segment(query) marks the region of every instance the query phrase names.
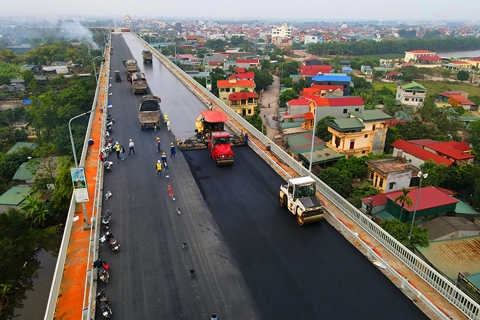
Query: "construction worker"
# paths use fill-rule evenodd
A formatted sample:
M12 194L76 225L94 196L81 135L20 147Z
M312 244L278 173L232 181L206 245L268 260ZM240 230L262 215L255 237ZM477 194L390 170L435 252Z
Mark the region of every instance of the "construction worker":
M117 155L118 160L120 158L120 154L121 148L120 144L117 142L116 142L115 146L115 150Z
M166 152L162 152L162 154L161 158L164 169L167 170L168 168L167 159Z
M161 144L160 137L157 137L156 140L157 148L159 154L161 151Z
M170 147L171 154L170 157L175 157L176 153L176 150L173 142L171 142Z
M164 113L164 122L166 125L168 118L169 120L167 113Z
M166 126L167 124L167 130L170 131L170 121L167 117Z
M162 167L161 160L158 160L156 164L156 170L158 177L159 175L161 180L162 178Z

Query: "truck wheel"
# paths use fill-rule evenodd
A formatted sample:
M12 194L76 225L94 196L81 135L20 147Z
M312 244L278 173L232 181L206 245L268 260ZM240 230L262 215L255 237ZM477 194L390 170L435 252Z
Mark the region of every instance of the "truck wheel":
M141 131L144 131L144 126L141 125Z
M285 195L282 196L284 197L279 197L280 207L285 208L287 207L287 196Z

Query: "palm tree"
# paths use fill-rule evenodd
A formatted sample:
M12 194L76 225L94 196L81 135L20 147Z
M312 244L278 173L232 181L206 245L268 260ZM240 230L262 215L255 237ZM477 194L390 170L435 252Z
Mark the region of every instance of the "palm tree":
M400 222L401 221L402 215L405 205L411 206L413 202L412 201L410 197L407 195L409 194L411 190L404 188L402 188L402 194L401 194L394 199L395 203L399 203L401 206L401 210L399 218Z
M31 226L42 226L46 220L46 215L48 214L48 210L44 208L44 202L39 199L42 193L38 192L37 193L29 196L24 196L25 201L23 205L22 204L22 209L25 213L27 218L31 222Z

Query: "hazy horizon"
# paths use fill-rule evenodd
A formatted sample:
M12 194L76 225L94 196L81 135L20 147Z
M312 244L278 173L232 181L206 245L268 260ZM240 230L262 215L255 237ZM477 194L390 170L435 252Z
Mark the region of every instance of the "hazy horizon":
M173 19L198 19L221 20L229 19L236 20L271 20L294 21L366 21L370 20L387 21L430 21L434 22L451 21L462 22L466 24L477 24L479 20L480 2L468 0L458 0L453 3L448 0L442 0L423 2L407 0L387 4L377 0L354 1L350 0L345 1L341 6L330 5L322 5L313 0L305 0L295 6L290 1L280 0L275 2L265 1L246 0L234 5L219 5L219 1L211 0L196 1L190 0L185 0L178 2L167 0L161 2L150 0L85 0L81 1L81 6L72 6L71 2L56 0L24 0L20 5L12 1L2 3L2 10L0 14L5 18L11 16L18 17L41 18L54 17L58 18L63 16L67 18L110 17L121 18L125 15L129 15L134 19L156 18ZM461 19L451 13L461 11ZM297 11L292 18L293 9Z

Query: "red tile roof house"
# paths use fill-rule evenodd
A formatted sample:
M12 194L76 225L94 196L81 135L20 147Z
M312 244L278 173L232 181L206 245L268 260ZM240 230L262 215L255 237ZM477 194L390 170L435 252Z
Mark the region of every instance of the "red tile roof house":
M343 96L343 86L339 85L318 85L313 84L311 88L304 88L300 93L301 96L305 96L314 95L322 97L331 96Z
M429 139L424 139L420 140L413 140L407 141L424 149L425 150L438 155L442 157L452 161L457 165L461 165L472 164L475 157L471 154L472 150L465 141L458 142L454 141L445 142L441 142Z
M386 79L393 80L398 79L396 78L400 76L403 75L401 72L396 71L392 71L387 74L386 75Z
M232 74L230 77L230 79L245 80L254 80L255 76L254 72L241 72L243 73L238 72L238 68L237 71L237 73Z
M393 157L405 158L405 161L411 163L411 165L419 169L422 164L430 160L434 161L437 165L443 164L447 166L451 166L454 162L439 155L426 150L423 148L413 143L406 141L402 139L398 139L392 144L393 150Z
M361 199L364 211L368 212L371 203L372 209L372 216L378 221L385 219L391 219L396 218L403 222L411 221L415 211L415 221L441 216L454 211L458 200L448 195L442 190L430 186L419 189L412 189L409 194L412 201L411 206L405 205L403 211L400 204L395 202L395 199L402 194L401 190L386 193L364 198Z

